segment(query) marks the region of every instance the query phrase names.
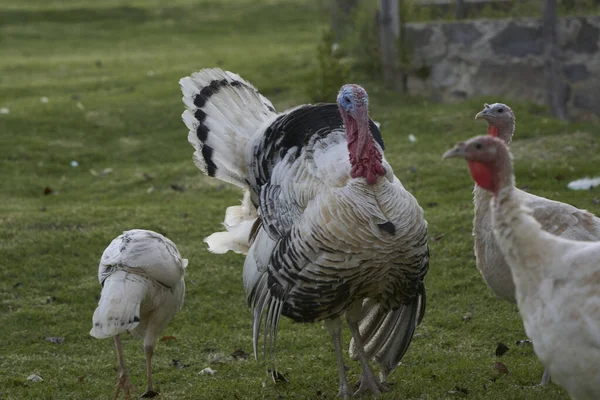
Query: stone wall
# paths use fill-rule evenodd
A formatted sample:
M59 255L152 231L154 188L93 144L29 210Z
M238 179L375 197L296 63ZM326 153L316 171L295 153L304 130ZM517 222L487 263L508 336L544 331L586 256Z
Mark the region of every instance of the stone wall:
M545 103L545 92L542 32L540 19L511 19L506 20L481 20L453 23L410 23L405 25L405 35L410 66L408 81L409 92L413 94L428 93L439 102L456 101L475 96L489 97L489 102L516 99L532 100L541 103ZM559 33L564 79L570 84L569 113L574 116L600 116L600 16L570 17L559 19Z

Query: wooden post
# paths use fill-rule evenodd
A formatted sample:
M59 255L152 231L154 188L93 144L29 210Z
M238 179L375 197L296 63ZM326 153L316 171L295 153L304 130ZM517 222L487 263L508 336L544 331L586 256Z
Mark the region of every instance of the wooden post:
M341 41L349 26L351 26L351 22L352 14L358 3L358 0L330 0L331 25L331 29L334 34L335 43Z
M403 91L402 76L399 66L399 58L398 49L400 37L400 25L399 0L379 0L379 17L380 35L381 53L384 79L387 85L398 91Z
M553 116L563 121L567 120L568 85L564 82L561 69L560 52L558 45L558 26L556 0L544 0L542 23L544 50L544 69L546 84L547 98L547 102L550 107Z
M455 0L455 20L460 20L465 18L465 7L464 0Z

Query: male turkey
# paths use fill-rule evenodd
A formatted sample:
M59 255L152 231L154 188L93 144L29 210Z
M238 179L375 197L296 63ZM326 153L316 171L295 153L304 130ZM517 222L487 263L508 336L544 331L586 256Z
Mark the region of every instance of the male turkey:
M217 69L206 69L180 80L186 110L182 116L189 130L188 140L195 148L194 159L197 166L208 175L234 184L246 191L242 205L228 208L224 224L227 231L214 234L205 239L212 252L222 253L231 250L247 254L243 275L249 305L253 313L253 337L255 357L263 318L266 355L272 363L273 377L278 376L275 367L275 347L279 318L283 315L299 322L311 322L323 320L332 337L338 364L340 397L347 398L352 395L346 377L341 346L341 318L345 316L353 338L352 346L363 367L358 394L370 389L374 394L385 390L372 371L368 360L375 359L381 366L385 378L400 362L425 311L425 291L423 280L428 268L427 224L416 200L402 185L383 156L383 143L378 129L369 118L367 93L359 85L344 85L339 92L337 104L305 105L277 114L271 103L250 84L235 74Z
M527 335L531 338L536 353L553 378L564 387L575 400L594 400L600 398L600 242L575 241L547 232L542 226L527 202L515 187L511 155L505 143L498 139L487 136L480 136L458 144L452 149L445 153L444 157L462 157L468 162L472 177L481 188L492 193L491 207L493 232L497 243L512 273L516 288L516 299Z
M102 288L101 297L93 316L93 326L89 335L101 339L113 336L119 362L119 373L114 400L118 397L120 391L124 390L126 398L130 399L130 391L135 389L129 380L125 367L119 333L130 332L135 338L144 338L144 349L146 357L147 387L142 397L153 397L157 395L152 383L151 362L158 335L166 328L183 303L185 288L184 271L188 263L188 259L182 259L178 250L174 243L162 235L152 231L136 229L127 231L113 240L103 253L99 265L98 278Z

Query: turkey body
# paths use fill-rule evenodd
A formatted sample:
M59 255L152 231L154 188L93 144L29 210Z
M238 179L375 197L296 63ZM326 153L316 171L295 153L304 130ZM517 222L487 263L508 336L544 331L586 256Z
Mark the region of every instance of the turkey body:
M516 287L516 298L527 335L532 339L535 351L541 361L546 367L553 379L566 388L570 395L577 400L590 400L600 398L600 242L590 242L574 241L555 236L543 230L531 211L521 201L510 187L500 192L494 203L493 227L500 247L512 271Z
M426 224L422 210L412 195L404 189L388 164L384 164L387 174L374 185L367 185L363 179L351 179L345 132L341 129L333 129L323 136L315 135L302 150L292 149L275 166L270 173L262 169L260 161L251 163L258 176L267 177L269 182L261 185L260 207L262 224L243 269L247 290L266 284L273 297L283 302L282 314L298 321L309 322L340 317L355 301L370 297L379 300L389 309L411 302L422 292L422 280L427 268ZM263 140L257 140L254 152L265 145ZM326 106L336 113L335 107Z
M151 360L158 336L168 325L183 303L185 290L184 271L188 263L187 259L183 259L174 243L164 236L152 231L136 229L125 232L111 242L102 255L98 271L98 278L102 288L101 297L92 319L93 326L89 334L99 339L114 337L120 364L120 379L117 386L116 399L120 389L125 389L128 398L130 386L125 369L119 337L121 333L128 332L137 338L143 339L147 362L147 389L143 397L152 397L157 394L153 389L151 374Z
M364 375L366 357L375 359L382 364L386 375L394 369L408 347L416 326L424 316L425 292L423 280L428 268L427 224L416 200L401 184L382 155L384 144L378 129L368 117L364 123L368 130L364 144L373 154L380 154L376 177L355 177L349 156L348 130L336 104L305 105L277 114L271 104L248 83L235 74L214 69L202 71L180 81L187 109L182 116L190 131L188 139L195 149L196 166L209 175L235 184L245 190L243 205L228 208L225 220L226 232L218 232L205 239L212 251L220 253L232 250L247 254L243 271L244 284L253 316L255 356L263 319L267 357L274 359L276 337L280 314L300 322L329 321L340 368L340 395L345 398L349 395L339 351L339 319L346 315L351 329L360 327L365 344L359 344Z
M476 185L474 191L475 212L473 233L474 237L474 246L477 266L487 284L498 297L516 304L515 287L509 267L493 233L491 217L491 202L493 195ZM600 241L600 219L589 212L564 203L555 201L531 194L515 188L513 194L519 201L530 209L534 218L540 223L542 229L556 236L579 241Z

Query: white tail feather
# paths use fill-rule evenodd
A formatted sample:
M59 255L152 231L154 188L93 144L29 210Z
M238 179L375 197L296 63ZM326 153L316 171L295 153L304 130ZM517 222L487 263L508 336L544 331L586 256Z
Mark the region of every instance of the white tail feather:
M114 271L104 282L100 300L93 316L93 327L90 332L90 335L99 339L111 337L123 332L132 330L136 328L140 322L140 305L146 295L148 288L148 279L142 276L124 271Z
M257 218L257 211L253 204L252 204L249 191L245 191L244 197L240 206L232 206L227 208L224 222L223 224L227 230L226 232L217 232L203 239L208 245L211 252L219 254L223 254L230 250L242 254L247 254L250 246L250 235Z
M268 121L276 115L273 105L255 89L252 85L235 74L218 69L205 69L179 80L183 96L183 101L187 108L182 114L182 118L189 131L188 140L195 149L194 156L195 163L204 173L243 188L247 188L246 177L247 173L246 150L248 140Z

